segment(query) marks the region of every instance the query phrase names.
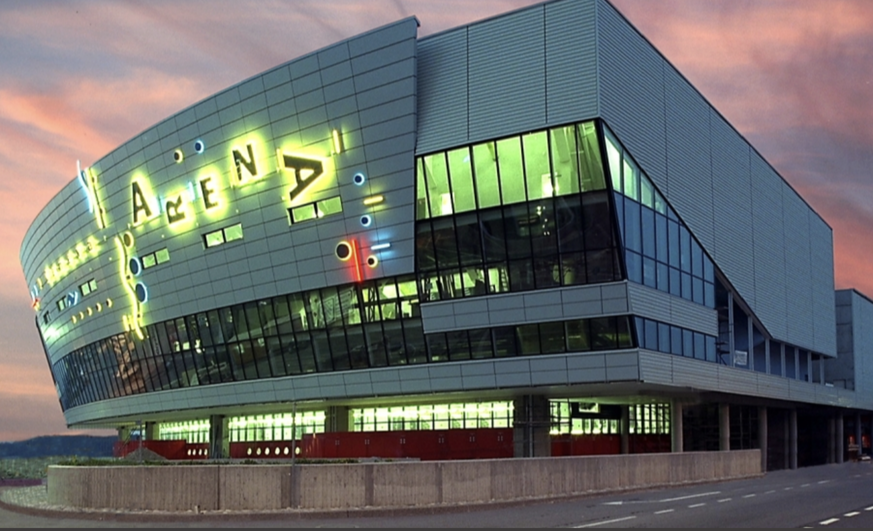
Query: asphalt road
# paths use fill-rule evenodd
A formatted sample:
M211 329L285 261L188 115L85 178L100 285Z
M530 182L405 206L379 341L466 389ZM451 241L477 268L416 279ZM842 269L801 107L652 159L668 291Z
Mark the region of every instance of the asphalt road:
M869 463L848 463L844 464L770 473L763 478L604 496L596 496L559 501L433 514L410 514L399 516L324 517L301 519L271 515L226 515L218 518L192 517L157 522L144 515L140 521L118 521L108 514L102 520L36 516L30 516L0 510L0 527L240 527L437 527L549 527L553 528L666 527L796 527L860 527L873 528L873 466Z

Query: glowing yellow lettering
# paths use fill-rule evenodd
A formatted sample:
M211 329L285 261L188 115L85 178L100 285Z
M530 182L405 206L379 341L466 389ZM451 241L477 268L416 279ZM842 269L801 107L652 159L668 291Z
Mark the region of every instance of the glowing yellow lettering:
M212 176L201 179L199 182L204 206L207 210L208 209L218 206L218 201L211 198L216 194L216 190L212 186Z
M171 224L184 220L186 216L184 209L184 199L183 195L179 195L175 201L169 200L165 203L165 208L168 221Z
M281 157L282 166L284 169L292 172L294 177L294 185L289 194L292 201L302 193L320 177L324 171L323 161L316 159L302 156L283 153Z
M152 212L138 182L134 181L133 180L131 189L132 193L133 215L133 224L136 225L139 223L139 214L142 212L147 220L152 217Z
M232 149L232 155L238 180L238 184L245 184L250 181L257 179L259 177L255 158L253 143L248 143L246 147L248 158L244 157L240 149Z

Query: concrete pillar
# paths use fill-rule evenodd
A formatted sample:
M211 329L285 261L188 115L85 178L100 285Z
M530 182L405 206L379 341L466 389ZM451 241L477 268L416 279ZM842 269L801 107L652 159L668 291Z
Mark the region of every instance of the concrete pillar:
M229 422L228 418L223 415L210 415L209 444L208 455L209 459L226 459L230 457L229 452L230 437Z
M789 415L784 415L783 429L784 451L783 453L784 457L784 469L791 469L791 461L790 457L791 453L790 434L790 420ZM783 360L784 362L784 355Z
M836 463L836 422L835 418L829 418L827 421L828 436L827 434L827 463L830 464Z
M797 412L794 408L789 411L789 469L798 469L798 435L797 416Z
M761 471L766 472L768 468L768 443L769 439L768 432L768 412L767 408L762 406L758 408L758 440L761 453Z
M844 433L843 413L838 411L836 419L836 463L839 464L844 462L844 446L845 442Z
M158 427L157 423L153 422L146 422L143 429L144 435L144 440L156 440L158 437Z
M325 430L328 433L344 433L350 431L350 409L345 406L331 406L326 409Z
M622 405L621 408L621 423L620 427L621 445L621 454L630 454L630 410L629 412L630 406Z
M548 399L541 395L525 395L514 400L514 428L513 432L515 457L551 457L550 422L550 407Z
M727 404L719 404L719 451L730 451L730 406Z
M671 451L674 453L680 453L684 451L683 426L683 404L677 400L673 400L671 404Z

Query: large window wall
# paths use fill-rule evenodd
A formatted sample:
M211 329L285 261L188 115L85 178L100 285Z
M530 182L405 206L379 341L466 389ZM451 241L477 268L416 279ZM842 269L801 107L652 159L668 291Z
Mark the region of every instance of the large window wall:
M416 262L423 301L446 299L583 284L607 282L621 279L621 268L595 124L588 122L483 143L420 157L417 161L417 193Z
M617 217L624 247L628 279L711 308L715 308L715 270L712 262L684 224L628 153L608 130L604 128L609 172L614 193Z

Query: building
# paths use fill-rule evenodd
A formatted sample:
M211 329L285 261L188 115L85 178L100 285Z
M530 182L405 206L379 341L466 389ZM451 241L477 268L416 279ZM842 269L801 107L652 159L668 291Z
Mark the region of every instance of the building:
M291 61L201 101L141 133L78 174L41 212L22 241L21 262L34 299L37 322L68 426L142 430L152 449L177 457L276 456L403 456L447 458L761 448L769 469L842 460L850 436L869 439L873 395L859 383L867 342L845 340L870 312L870 301L855 293L834 294L832 229L686 79L606 0L557 0L419 39L416 19L410 17Z

